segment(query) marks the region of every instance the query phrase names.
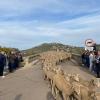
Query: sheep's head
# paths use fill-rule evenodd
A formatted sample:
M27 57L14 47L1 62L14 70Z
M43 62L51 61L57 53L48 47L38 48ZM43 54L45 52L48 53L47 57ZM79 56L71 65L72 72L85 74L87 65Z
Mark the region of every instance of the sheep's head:
M52 70L56 73L57 71L56 72L56 68L55 66Z
M47 67L45 66L44 65L43 70L47 70Z
M79 79L80 75L78 74L74 74L72 75L74 80L78 82L80 81L80 77Z
M63 71L59 66L56 71L58 74L64 75L64 72Z
M97 82L96 83L97 87L100 87L100 79L98 78L97 77Z
M66 81L70 81L71 75L72 74L68 74L65 72L64 74Z
M89 83L90 85L94 85L95 87L95 83L94 79L91 79Z
M50 69L50 67L47 67L47 71L51 70Z
M93 100L97 100L96 94L95 91L90 91L89 94L90 99Z

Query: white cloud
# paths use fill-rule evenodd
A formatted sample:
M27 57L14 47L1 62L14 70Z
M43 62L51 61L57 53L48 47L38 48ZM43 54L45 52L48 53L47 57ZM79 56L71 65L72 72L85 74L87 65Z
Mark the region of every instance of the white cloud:
M4 1L0 1L0 17L2 17L0 21L0 41L1 45L16 46L24 48L26 48L34 44L30 44L33 43L37 44L46 41L46 42L53 41L61 41L67 44L68 43L77 45L81 45L82 41L84 41L85 38L91 38L95 39L100 43L99 37L100 37L99 32L100 34L100 27L99 29L100 23L100 13L98 13L100 8L98 7L99 3L97 3L93 0L89 1L91 0L80 0L80 2L76 0L75 1L71 0L63 1L65 0L2 0ZM59 18L59 20L58 22L52 20L52 21L48 19L49 20L43 21L42 18L43 18L42 11L45 13L47 13L47 16L51 15L53 19L53 14L59 13L58 16L60 17L61 14L73 16L77 14L80 14L80 16L77 16L71 20L68 20L67 16L65 19ZM86 15L82 17L81 13L92 13L91 15ZM2 20L2 18L10 18L14 20ZM40 16L40 19L37 19L33 17L36 15ZM29 14L33 14L33 16L31 16L31 21L29 17L28 19ZM27 20L23 20L24 16L25 14ZM19 20L20 18L21 16L22 20ZM97 13L95 13L93 12L97 11ZM19 19L18 18L17 16L19 16ZM45 14L44 18L46 16ZM15 15L16 17L16 18L14 17Z
M50 23L44 23L40 24L38 21L28 22L14 22L16 21L8 22L2 22L0 25L0 37L4 37L7 36L7 38L13 38L13 37L18 39L19 38L25 37L24 38L24 39L28 39L28 40L32 37L38 36L41 37L39 36L52 37L50 38L55 37L61 37L68 36L77 35L81 36L82 34L86 34L85 35L93 33L93 34L97 33L96 34L100 32L99 25L100 27L100 15L96 16L81 17L81 18L66 21L62 22L49 24Z

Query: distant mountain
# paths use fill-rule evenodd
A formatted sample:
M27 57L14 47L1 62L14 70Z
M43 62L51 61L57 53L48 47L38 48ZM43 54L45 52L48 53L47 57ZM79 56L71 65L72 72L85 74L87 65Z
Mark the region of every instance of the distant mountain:
M46 43L42 44L36 47L29 49L21 51L27 56L32 55L33 55L43 52L51 50L57 50L57 49L66 51L79 54L84 50L83 47L78 47L67 45L66 45L59 43Z
M97 50L100 50L100 44L97 44L96 48L97 46Z

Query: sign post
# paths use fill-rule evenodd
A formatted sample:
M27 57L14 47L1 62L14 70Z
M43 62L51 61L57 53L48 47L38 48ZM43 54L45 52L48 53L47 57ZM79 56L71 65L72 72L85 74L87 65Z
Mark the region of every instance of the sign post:
M92 39L89 39L85 40L85 50L87 50L91 51L96 50L96 46L95 48L96 45L95 41L92 40Z

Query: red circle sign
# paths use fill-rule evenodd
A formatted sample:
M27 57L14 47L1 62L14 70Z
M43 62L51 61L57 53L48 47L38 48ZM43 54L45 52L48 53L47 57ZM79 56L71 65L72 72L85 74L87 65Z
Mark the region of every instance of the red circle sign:
M88 47L93 47L95 43L92 39L88 39L85 41L85 45Z

